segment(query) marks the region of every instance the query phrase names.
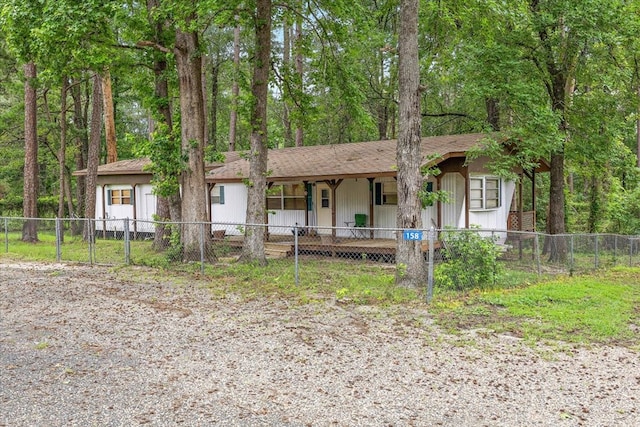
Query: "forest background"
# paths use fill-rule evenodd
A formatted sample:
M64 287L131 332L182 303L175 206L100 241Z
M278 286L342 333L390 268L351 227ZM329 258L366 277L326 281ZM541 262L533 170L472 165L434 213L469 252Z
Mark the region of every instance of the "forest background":
M91 200L91 182L70 176L75 171L111 161L148 155L153 161L158 193L166 198L165 216L179 220L185 200L175 200L177 186L185 172L199 155L211 161L227 150L249 150L254 142L272 148L398 138L398 73L399 1L363 0L204 1L155 0L139 1L0 0L0 214L22 214L32 194L38 216L85 216ZM505 176L514 164L529 167L540 158L550 161L553 173L537 175L539 229L555 232L585 232L640 233L640 60L640 0L426 0L420 2L418 18L421 126L423 136L475 132L496 132L516 145L518 156L501 156L497 145L484 147L495 158L495 172Z

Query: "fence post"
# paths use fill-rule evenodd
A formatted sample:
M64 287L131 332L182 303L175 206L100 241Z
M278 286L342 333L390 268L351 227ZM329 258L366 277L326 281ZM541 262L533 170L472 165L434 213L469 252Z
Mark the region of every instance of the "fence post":
M498 256L493 255L493 260L494 263L493 268L493 285L495 288L497 279L497 274ZM496 245L497 240L495 236L495 230L491 230L491 241L495 250L496 248L497 250Z
M570 276L573 276L574 268L574 237L572 234L570 237L570 263L569 270Z
M435 231L434 227L431 227L428 232L428 249L429 247L428 256L428 261L427 284L427 303L431 302L433 296L434 276L434 259L435 247L434 249L435 241Z
M204 275L205 271L205 233L204 228L205 230L205 225L204 223L200 223L200 254L201 274Z
M89 257L89 261L90 265L93 265L94 257L95 257L93 244L94 244L95 235L94 226L94 220L90 218L88 220L87 218L88 224L87 223L88 229L88 243Z
M295 285L299 287L299 273L298 252L298 245L299 241L298 236L298 224L296 223L294 227L294 267Z
M595 269L598 269L599 263L599 243L598 245L599 239L599 235L597 234L596 233L594 237L595 239L594 248L595 252L594 261L594 265Z
M57 217L56 216L55 225L56 247L56 262L61 262L61 227L61 219Z
M5 252L8 253L9 251L9 247L8 228L8 218L5 217L4 220L4 227L5 247Z
M128 265L130 264L130 228L129 217L125 218L124 227L124 246L125 260L125 264Z
M537 270L538 276L541 276L541 265L539 249L539 234L537 233L535 234L534 245L534 251L536 260Z

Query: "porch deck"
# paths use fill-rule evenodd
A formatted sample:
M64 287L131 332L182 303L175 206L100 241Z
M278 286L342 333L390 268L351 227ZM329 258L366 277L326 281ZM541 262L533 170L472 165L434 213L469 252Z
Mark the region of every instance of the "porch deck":
M299 255L312 255L345 258L364 258L391 262L395 259L396 245L396 239L380 239L341 237L332 238L329 234L319 236L298 236ZM271 235L265 243L265 251L268 258L282 258L294 255L295 245L294 236L278 235ZM225 236L224 241L230 246L236 248L242 248L244 236ZM422 252L427 252L429 248L428 242L422 242ZM436 241L434 246L435 250L440 248L440 242Z

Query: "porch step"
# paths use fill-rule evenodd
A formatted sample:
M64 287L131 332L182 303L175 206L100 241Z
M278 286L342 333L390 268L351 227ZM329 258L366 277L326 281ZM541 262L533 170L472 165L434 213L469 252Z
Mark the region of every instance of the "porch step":
M265 257L275 259L281 258L285 258L288 256L292 249L290 246L285 245L281 245L265 244Z

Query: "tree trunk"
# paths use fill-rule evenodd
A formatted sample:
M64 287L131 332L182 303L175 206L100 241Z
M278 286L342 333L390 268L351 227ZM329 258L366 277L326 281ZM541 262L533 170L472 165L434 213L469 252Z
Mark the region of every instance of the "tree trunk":
M587 232L591 234L598 233L600 219L602 216L601 207L602 205L600 201L601 189L603 182L603 176L589 176L590 185L587 190L589 198L589 214L587 222Z
M34 62L24 64L25 82L24 96L25 102L24 124L25 152L24 177L23 208L23 216L26 218L23 226L22 235L22 241L34 243L38 241L37 222L38 212L37 208L38 190L38 150L37 127L37 100L34 82L37 76L36 66Z
M106 163L112 163L117 161L117 145L115 123L114 108L111 77L109 69L105 68L101 79L103 100L105 133L107 156Z
M238 108L239 86L238 80L239 76L240 50L240 28L238 24L234 29L234 42L233 73L233 77L231 99L230 125L229 132L229 151L236 151L236 134L237 130ZM236 21L238 21L240 17L236 16Z
M63 76L62 81L60 109L60 145L58 153L59 179L59 184L60 188L59 195L58 212L57 214L58 218L64 218L65 200L66 162L66 144L67 122L66 116L67 102L68 80L66 76Z
M66 136L67 132L67 120L66 116L67 108L67 102L68 80L66 76L63 76L62 80L60 109L60 145L58 153L59 181L59 194L57 218L65 218L65 197L67 188L66 169L66 146L67 140ZM60 233L60 237L61 241L64 241L64 233Z
M491 126L491 130L496 132L500 130L500 118L499 103L496 98L489 97L485 99L486 110L487 112L487 123Z
M249 157L250 167L246 218L248 224L261 224L265 222L266 202L267 150L267 103L271 42L271 0L257 0L256 33L256 48L253 71L252 86L251 134L250 139L251 148ZM259 227L247 226L245 239L240 260L265 265L266 261L264 249L264 240L266 231Z
M293 145L293 136L290 117L291 92L287 81L290 75L291 61L291 27L284 20L283 29L283 83L282 87L283 97L283 123L284 143L285 147L289 147Z
M638 104L638 118L636 124L636 131L637 153L637 167L640 168L640 83L637 89L638 99L639 103Z
M302 25L301 16L298 16L296 20L296 66L297 80L300 86L297 90L302 94L304 90L304 77L303 62L302 31ZM296 121L295 144L296 147L300 147L304 145L303 137L302 114L298 114L298 117Z
M76 149L75 152L75 170L81 170L86 168L88 151L87 125L85 110L83 109L81 80L74 79L71 86L70 90L73 101L73 119ZM69 214L76 217L85 212L86 184L86 176L78 176L76 182L76 189L77 211ZM72 233L77 236L83 231L81 225L76 220L72 224Z
M100 149L102 126L103 105L101 89L101 79L99 75L95 74L93 81L92 109L90 129L89 146L87 160L87 167L85 197L85 211L84 216L87 221L85 224L83 238L87 241L93 237L94 230L90 223L95 219L96 207L97 171L98 170Z
M170 232L168 227L163 224L157 224L155 228L154 239L152 247L156 251L164 251L169 245L169 240ZM159 222L164 222L170 220L170 212L169 201L167 197L158 196L156 204L156 216Z
M210 115L209 113L210 121L210 132L209 143L213 144L215 151L225 151L218 149L217 138L217 119L218 107L219 87L220 61L217 57L215 62L212 59L211 72L211 90Z
M560 151L551 155L550 170L550 185L549 208L547 223L548 231L550 235L565 234L564 195L564 153ZM566 257L566 241L561 237L548 236L551 241L548 246L549 250L549 261L554 262L562 262Z
M421 205L418 194L422 184L422 176L420 171L421 159L421 123L419 81L420 77L418 57L418 0L401 0L400 7L399 56L399 134L397 144L397 183L398 191L397 224L398 229L422 229L421 212ZM420 240L405 240L399 237L397 241L396 264L396 284L405 287L416 288L425 283L426 273Z
M167 77L167 66L166 53L155 54L153 67L154 73L154 95L157 101L157 121L163 123L173 146L179 149L174 143L172 108L169 96L169 87ZM175 222L181 222L181 198L179 190L171 195L162 194L157 196L157 207L156 214L161 222L171 220ZM147 0L147 8L149 12L150 20L149 24L154 28L154 42L162 47L166 44L167 28L168 26L165 21L155 19L154 12L159 5L158 0ZM157 250L163 250L167 247L169 235L172 231L178 234L178 230L172 230L161 223L156 224L153 247ZM174 179L177 183L181 178L177 175L167 179Z
M208 260L215 257L210 250L210 232L204 233L204 241L201 243L201 223L208 221L206 201L207 187L205 182L204 163L204 105L201 76L201 61L198 36L196 32L185 32L176 29L175 53L180 89L181 133L181 141L182 153L187 160L186 169L181 174L182 202L182 220L181 241L183 249L183 260L188 261L200 260L200 244L202 243Z
M565 199L564 190L565 180L564 169L565 163L564 148L569 137L568 132L568 124L566 120L566 108L568 75L553 65L549 65L549 70L552 77L551 93L550 93L552 108L560 116L559 131L564 137L561 146L551 153L550 164L550 180L549 213L547 219L547 226L549 234L553 235L564 234L566 230L565 223ZM567 255L567 243L563 236L549 236L549 262L563 262Z

